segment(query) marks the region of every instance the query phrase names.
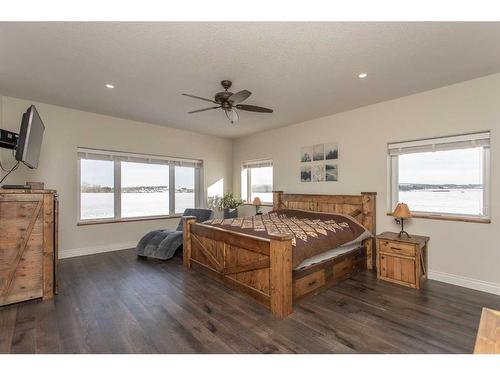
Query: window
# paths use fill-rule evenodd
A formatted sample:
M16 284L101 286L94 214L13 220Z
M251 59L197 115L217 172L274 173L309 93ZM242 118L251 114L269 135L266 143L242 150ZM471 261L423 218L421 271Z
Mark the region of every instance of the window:
M151 164L132 162L127 162L121 161L121 217L126 218L134 217L153 216L169 215L169 171L170 167L166 165Z
M81 214L81 219L93 219L114 218L114 164L112 161L98 160L81 160L80 167L81 182L80 186Z
M246 162L242 165L241 180L241 197L248 202L252 202L255 197L259 197L262 202L267 203L272 203L273 199L272 189L273 191L273 163L269 159L264 161Z
M197 207L201 205L202 187L201 177L202 165L201 161L107 151L94 150L78 148L78 156L80 184L79 195L79 221L113 220L137 218L158 217L181 213L187 208Z
M389 179L390 177L391 204L390 211L399 202L407 203L411 211L417 214L426 214L434 216L447 216L489 218L489 156L490 132L458 136L389 144L388 149L390 168Z
M195 172L194 168L190 167L183 167L175 166L175 213L182 213L187 208L191 208L195 207Z

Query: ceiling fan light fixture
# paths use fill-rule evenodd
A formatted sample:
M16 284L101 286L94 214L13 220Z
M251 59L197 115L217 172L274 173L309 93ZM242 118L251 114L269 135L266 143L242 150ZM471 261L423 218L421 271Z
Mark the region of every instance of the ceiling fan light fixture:
M239 120L239 116L237 112L233 109L225 109L224 111L227 117L231 123L232 124L233 124Z

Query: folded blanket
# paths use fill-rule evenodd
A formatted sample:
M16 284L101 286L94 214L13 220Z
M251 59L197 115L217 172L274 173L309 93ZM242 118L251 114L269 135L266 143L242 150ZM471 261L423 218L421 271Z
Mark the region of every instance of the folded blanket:
M209 225L264 238L269 238L269 234L278 233L292 234L295 238L292 240L293 248L292 264L293 268L297 267L303 260L351 242L355 240L361 240L372 236L364 227L353 218L347 215L288 209L279 209L263 215L230 219L214 219L203 222Z

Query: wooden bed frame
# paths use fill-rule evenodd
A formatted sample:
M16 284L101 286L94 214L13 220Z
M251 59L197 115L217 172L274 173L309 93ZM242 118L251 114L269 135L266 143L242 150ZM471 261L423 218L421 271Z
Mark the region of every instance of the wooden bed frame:
M371 238L364 241L361 247L345 254L298 270L292 270L292 236L283 234L270 235L270 239L240 233L199 223L191 216L183 217L183 262L186 269L192 268L202 272L232 288L251 297L271 310L275 316L283 318L292 313L294 301L339 283L361 270L373 268L374 242ZM328 195L286 194L281 191L273 191L273 209L286 208L301 209L320 212L348 214L365 226L372 234L376 234L375 221L376 193L369 192L358 195Z

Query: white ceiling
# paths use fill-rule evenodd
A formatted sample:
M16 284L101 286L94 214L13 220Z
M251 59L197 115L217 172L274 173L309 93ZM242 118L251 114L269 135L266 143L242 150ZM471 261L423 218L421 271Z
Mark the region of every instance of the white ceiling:
M283 126L447 85L500 71L500 23L201 23L0 23L0 93L83 110L226 137L238 137L271 128ZM209 103L181 96L182 91L209 98L222 89L219 83L223 79L233 80L233 92L248 88L253 94L245 103L274 108L273 115L240 111L240 121L232 126L221 111L217 110L188 115L187 111L209 107ZM361 80L357 78L358 72L368 72L368 78ZM104 88L107 82L117 86L112 90Z

